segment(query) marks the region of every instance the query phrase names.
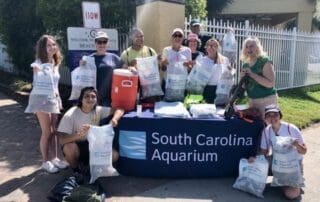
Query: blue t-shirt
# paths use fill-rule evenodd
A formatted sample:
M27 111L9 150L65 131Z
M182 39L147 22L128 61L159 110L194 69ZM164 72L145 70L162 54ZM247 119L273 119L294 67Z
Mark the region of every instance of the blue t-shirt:
M113 69L122 67L123 63L120 57L115 54L111 53L105 53L105 55L96 55L96 53L95 53L91 55L95 58L95 64L97 68L97 83L96 81L99 99L98 101L99 105L104 106L111 106L111 91L112 81Z

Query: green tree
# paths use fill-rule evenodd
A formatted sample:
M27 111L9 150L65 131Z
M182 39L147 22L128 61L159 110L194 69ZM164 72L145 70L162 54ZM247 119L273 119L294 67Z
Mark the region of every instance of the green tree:
M320 0L316 0L314 3L316 4L316 8L313 18L312 23L314 27L318 30L320 30Z
M207 8L208 14L208 18L212 18L216 16L215 15L222 11L223 9L233 2L233 0L211 0L207 1Z
M1 15L0 22L0 34L1 40L7 47L7 51L13 61L15 68L19 73L23 75L27 75L31 76L31 74L26 74L32 70L29 65L34 59L34 47L37 40L44 31L45 30L41 20L37 15L35 11L36 4L36 0L20 1L22 0L13 0L9 1L5 0L0 0L0 11Z
M193 17L198 17L202 19L206 18L207 16L207 9L206 11L207 0L186 0L185 3L185 16L188 17L191 15Z

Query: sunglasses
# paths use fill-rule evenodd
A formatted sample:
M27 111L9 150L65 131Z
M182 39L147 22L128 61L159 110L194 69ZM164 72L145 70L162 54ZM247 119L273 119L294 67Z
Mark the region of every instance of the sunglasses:
M171 36L176 38L177 37L182 38L184 36L181 34L174 34Z
M108 40L97 40L96 43L99 44L107 44Z

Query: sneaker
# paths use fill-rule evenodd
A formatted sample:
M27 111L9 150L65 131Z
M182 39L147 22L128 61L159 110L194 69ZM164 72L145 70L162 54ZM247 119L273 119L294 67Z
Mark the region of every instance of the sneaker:
M49 173L57 173L59 171L58 168L57 168L49 161L45 161L47 162L43 162L41 168L42 169L48 172Z
M66 169L68 167L68 163L64 161L62 161L58 158L54 158L56 159L51 160L51 163L56 167L60 169Z

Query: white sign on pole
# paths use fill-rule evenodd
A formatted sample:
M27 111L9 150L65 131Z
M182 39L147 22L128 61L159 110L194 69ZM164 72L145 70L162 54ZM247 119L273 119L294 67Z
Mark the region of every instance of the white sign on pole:
M82 6L83 22L84 27L89 28L101 28L101 23L100 8L100 4L97 2L82 2Z
M109 38L108 41L107 46L107 50L110 51L117 51L119 50L118 43L118 31L115 29L94 29L78 27L68 27L67 29L68 49L69 50L90 50L88 51L96 50L95 43L94 41L97 31L102 31L106 32Z

